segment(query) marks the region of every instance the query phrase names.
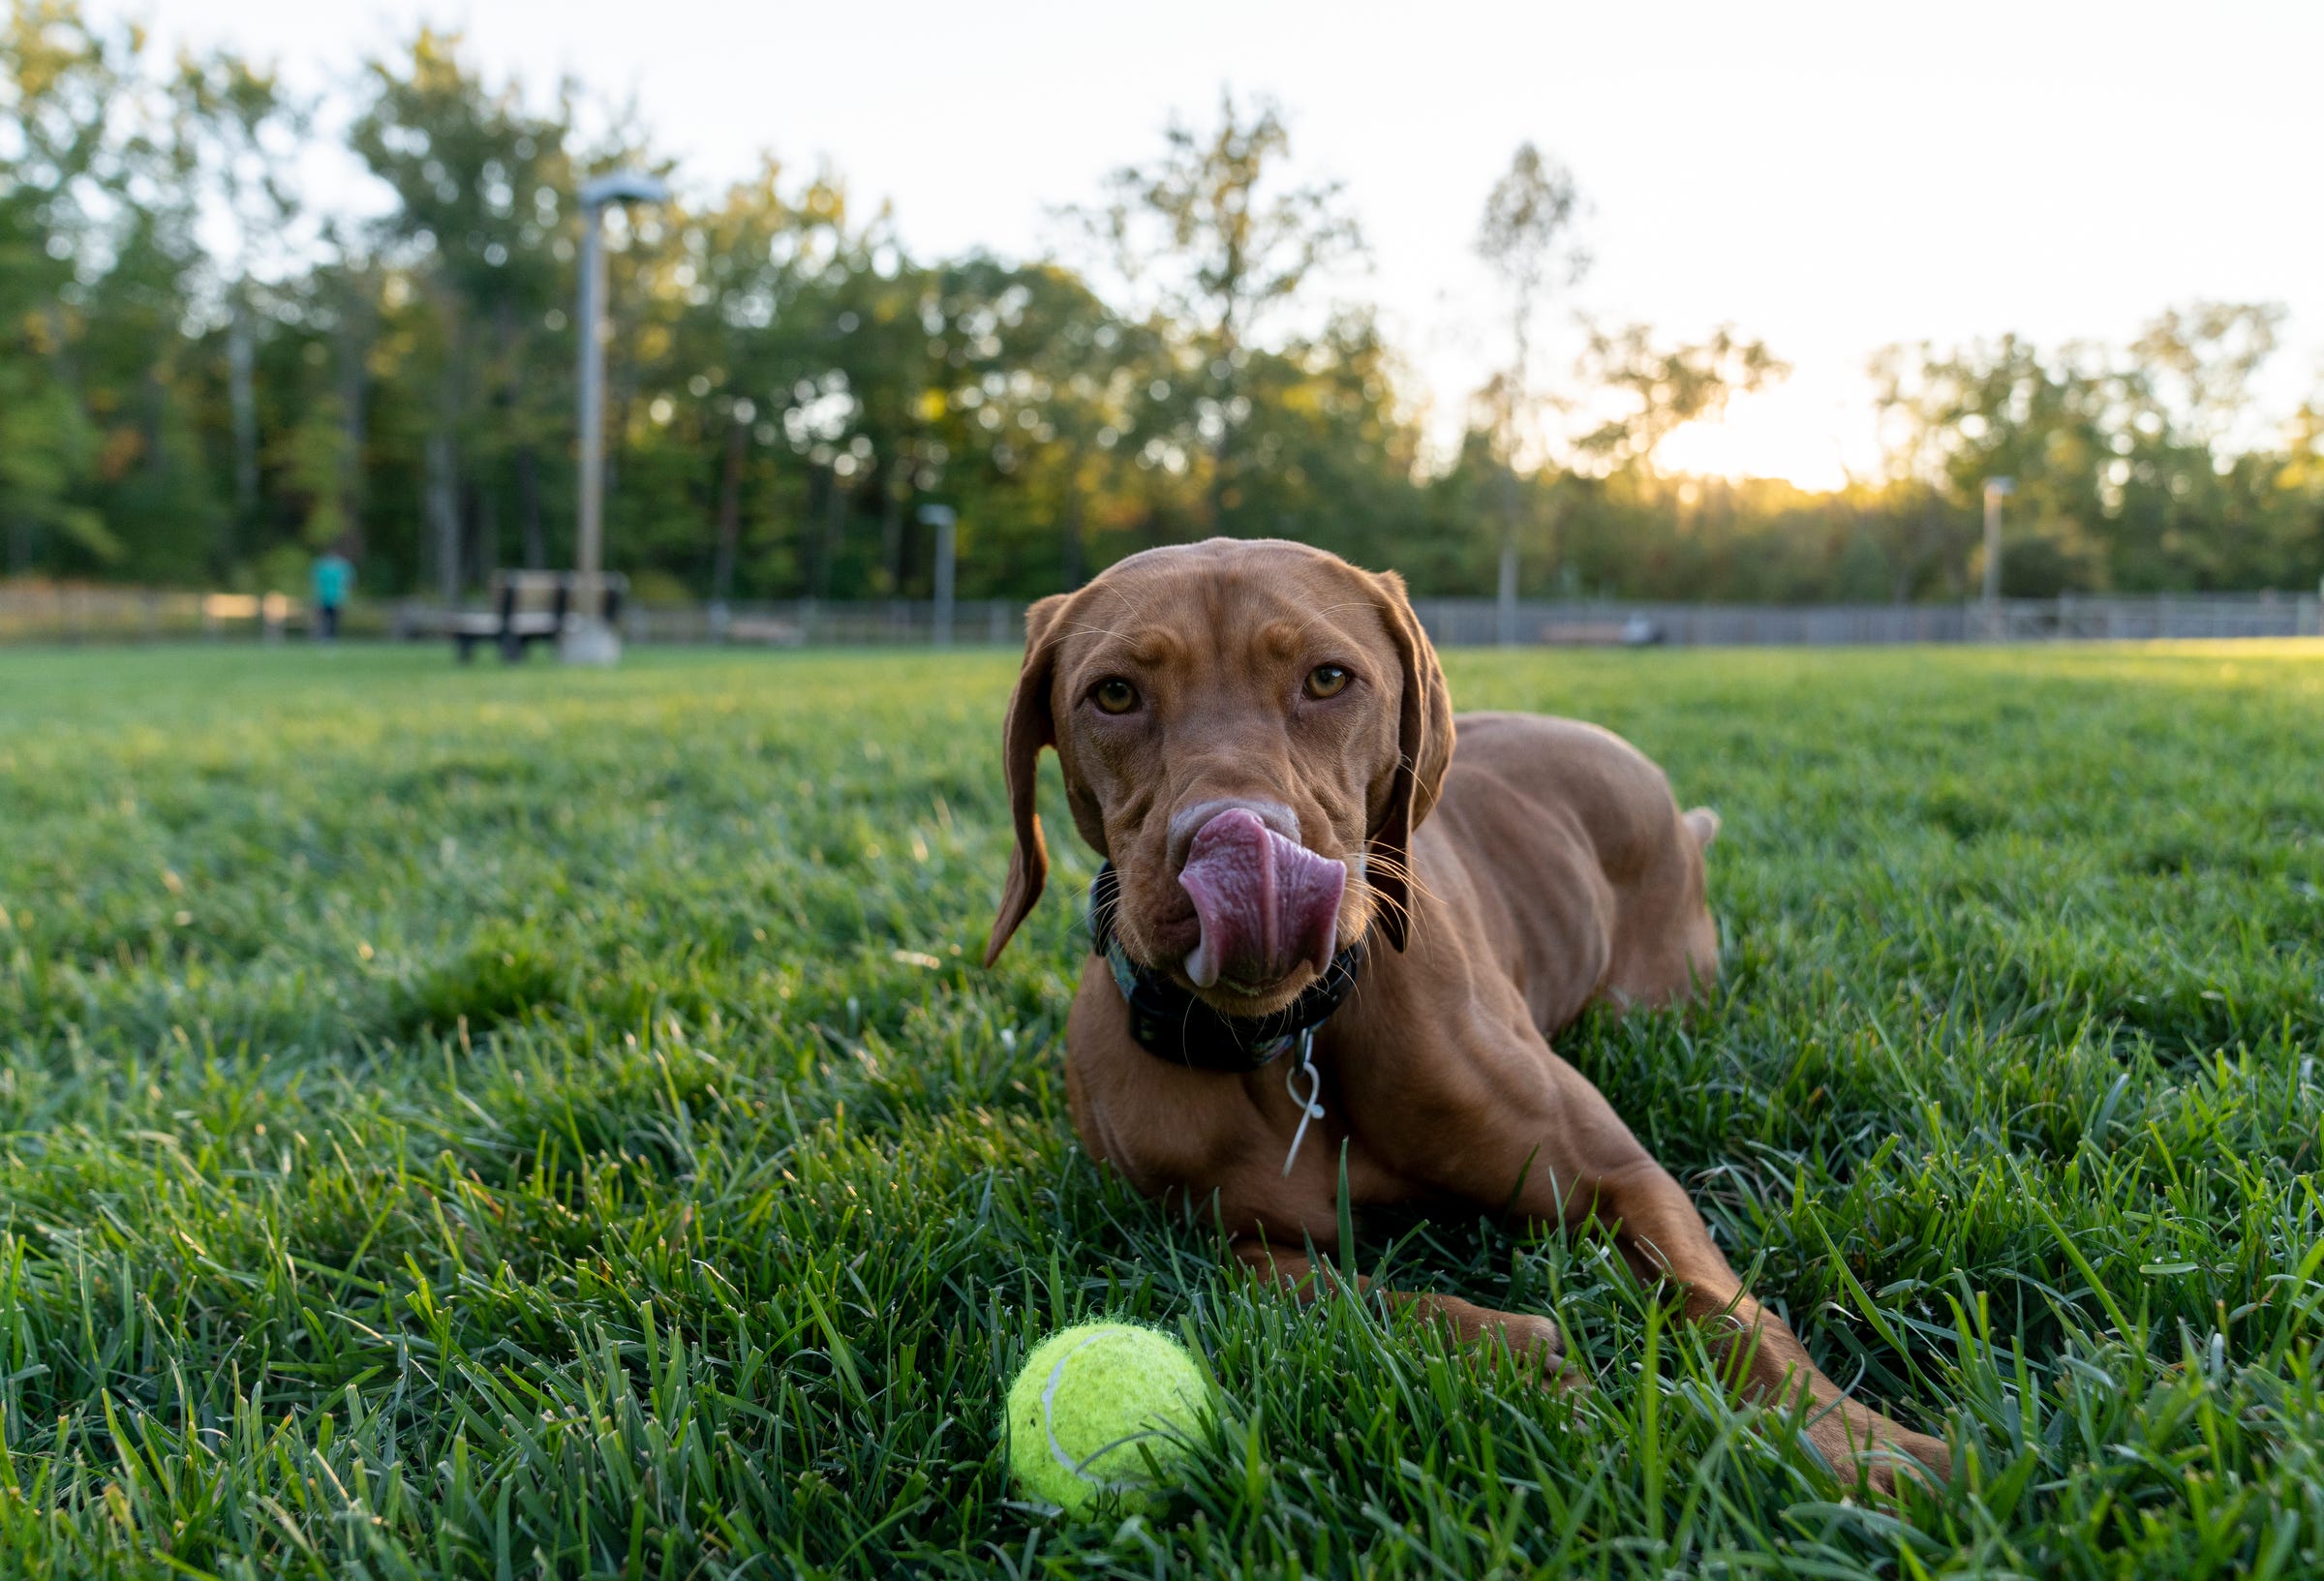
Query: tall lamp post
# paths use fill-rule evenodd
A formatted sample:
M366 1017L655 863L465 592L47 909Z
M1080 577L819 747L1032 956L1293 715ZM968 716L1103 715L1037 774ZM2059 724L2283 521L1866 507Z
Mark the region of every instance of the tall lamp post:
M572 611L560 640L561 656L567 662L612 664L620 657L620 638L603 617L602 548L604 324L607 290L602 230L603 209L616 202L662 202L671 196L667 184L643 171L620 171L594 179L581 187L582 232L577 327L579 338L579 518L576 544L576 574Z
M2003 635L2000 602L2002 548L2002 501L2014 491L2014 478L2006 476L1989 476L1984 480L1983 493L1983 575L1982 597L1986 640L1999 641Z

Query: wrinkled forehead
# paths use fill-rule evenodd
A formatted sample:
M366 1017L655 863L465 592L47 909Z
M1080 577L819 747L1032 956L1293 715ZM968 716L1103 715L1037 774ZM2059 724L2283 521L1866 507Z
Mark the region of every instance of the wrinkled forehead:
M1290 550L1223 553L1193 551L1141 554L1111 568L1082 591L1063 613L1058 651L1058 677L1065 684L1109 667L1137 671L1219 664L1285 664L1335 656L1347 661L1390 647L1375 595L1360 572L1333 558Z

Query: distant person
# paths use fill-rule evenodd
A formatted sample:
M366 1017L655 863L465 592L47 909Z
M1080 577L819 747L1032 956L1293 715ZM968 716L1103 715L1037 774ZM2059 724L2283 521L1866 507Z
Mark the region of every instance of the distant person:
M313 567L313 592L317 617L316 637L324 643L335 642L338 636L341 613L354 581L354 568L350 561L334 549L317 560Z

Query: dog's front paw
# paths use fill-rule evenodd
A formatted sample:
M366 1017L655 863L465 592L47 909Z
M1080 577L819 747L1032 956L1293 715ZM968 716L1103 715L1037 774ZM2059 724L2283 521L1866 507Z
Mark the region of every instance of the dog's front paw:
M1467 1302L1445 1297L1438 1306L1438 1316L1453 1326L1465 1343L1482 1350L1488 1358L1512 1361L1538 1374L1544 1385L1563 1391L1587 1387L1588 1377L1569 1362L1562 1332L1554 1321L1544 1317L1481 1308Z
M1859 1470L1875 1494L1893 1496L1902 1480L1917 1480L1925 1484L1941 1484L1951 1477L1950 1448L1943 1441L1907 1428L1882 1415L1860 1411L1852 1412L1832 1411L1810 1427L1808 1436L1846 1481L1853 1481Z

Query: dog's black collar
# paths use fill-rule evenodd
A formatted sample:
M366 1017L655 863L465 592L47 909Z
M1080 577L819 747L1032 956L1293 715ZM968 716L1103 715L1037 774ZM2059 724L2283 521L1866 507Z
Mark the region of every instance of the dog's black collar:
M1130 960L1114 935L1113 917L1118 901L1118 877L1108 862L1091 884L1089 917L1093 952L1105 958L1124 999L1133 1037L1148 1053L1174 1064L1216 1072L1246 1073L1261 1069L1288 1049L1300 1034L1321 1025L1354 992L1365 953L1362 937L1335 955L1329 968L1285 1009L1261 1019L1228 1017L1158 971Z

